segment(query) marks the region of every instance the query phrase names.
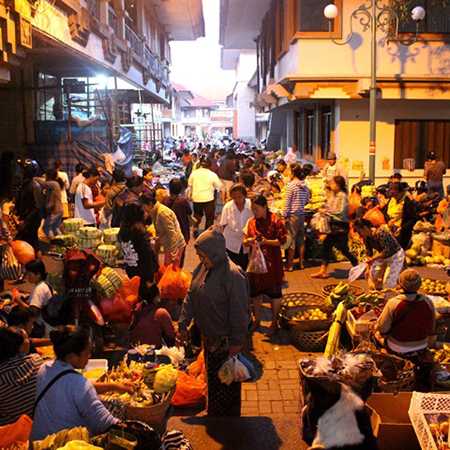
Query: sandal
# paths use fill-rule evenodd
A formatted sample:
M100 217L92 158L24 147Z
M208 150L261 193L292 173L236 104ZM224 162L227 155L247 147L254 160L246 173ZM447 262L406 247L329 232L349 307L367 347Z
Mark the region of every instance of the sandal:
M311 275L311 278L320 279L326 279L330 278L330 275L326 273L319 272Z

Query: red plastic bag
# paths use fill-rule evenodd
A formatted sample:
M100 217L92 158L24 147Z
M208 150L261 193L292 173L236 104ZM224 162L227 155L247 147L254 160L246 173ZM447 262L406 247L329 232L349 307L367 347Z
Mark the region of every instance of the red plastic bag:
M130 323L132 316L132 307L122 296L118 291L115 296L111 298L107 298L101 299L99 304L101 312L104 318L108 321L120 323Z
M26 415L22 415L17 421L11 424L0 427L0 449L6 449L14 444L19 443L24 443L28 441L31 433L32 425L32 421L30 417Z
M205 400L207 389L206 382L200 377L197 378L184 372L179 371L174 395L172 398L171 404L175 406L191 407L197 405Z
M190 286L191 280L191 275L187 272L179 268L172 265L168 265L166 269L158 284L158 287L160 291L160 296L162 299L173 300L184 299L188 292Z

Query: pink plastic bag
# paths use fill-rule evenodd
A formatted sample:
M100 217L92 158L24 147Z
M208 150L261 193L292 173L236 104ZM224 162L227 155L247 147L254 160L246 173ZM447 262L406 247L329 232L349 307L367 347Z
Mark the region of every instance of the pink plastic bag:
M250 251L250 255L249 262L247 269L247 273L260 274L264 274L268 272L267 265L264 255L259 244L256 242L252 247Z

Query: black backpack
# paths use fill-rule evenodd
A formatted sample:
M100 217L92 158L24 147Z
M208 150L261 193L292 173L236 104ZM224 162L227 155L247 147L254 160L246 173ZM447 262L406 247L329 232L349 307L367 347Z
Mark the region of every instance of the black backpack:
M71 303L69 299L62 295L55 293L52 287L47 283L52 295L47 304L42 308L41 313L43 320L51 326L67 325L70 321L71 315Z

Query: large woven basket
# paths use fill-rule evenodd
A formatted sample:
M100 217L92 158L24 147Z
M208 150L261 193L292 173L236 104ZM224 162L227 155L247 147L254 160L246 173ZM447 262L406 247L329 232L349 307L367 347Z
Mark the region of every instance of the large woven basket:
M409 391L413 390L415 383L415 367L413 363L408 360L398 357L394 355L377 352L371 352L371 355L380 371L382 372L383 376L378 379L378 388L381 392L396 393L403 391ZM397 375L393 379L393 371L396 371ZM392 371L391 375L387 372Z
M160 428L164 423L166 416L168 410L170 406L172 397L173 397L175 391L173 390L170 392L165 394L161 402L157 404L147 407L138 407L126 406L125 415L127 420L136 420L141 421L155 428Z
M323 352L325 348L327 340L328 330L324 331L304 331L296 327L290 327L290 337L292 345L293 345L301 351L306 352Z
M319 294L304 292L297 292L295 293L290 293L283 296L280 309L279 317L281 325L288 329L291 325L291 318L306 309L320 308L322 311L326 306L325 298ZM321 326L312 331L323 329L325 329ZM298 325L297 321L294 325Z

